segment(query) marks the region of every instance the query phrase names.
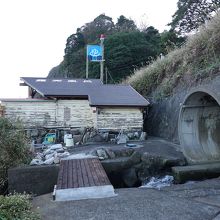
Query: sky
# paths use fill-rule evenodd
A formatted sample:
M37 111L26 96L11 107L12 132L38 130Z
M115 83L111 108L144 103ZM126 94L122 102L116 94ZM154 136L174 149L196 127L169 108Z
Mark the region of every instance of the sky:
M0 98L20 98L27 97L27 88L19 86L20 81L20 77L47 77L48 73L53 67L58 65L63 59L65 46L67 37L76 32L77 28L82 26L86 23L91 22L94 18L103 13L108 16L112 17L115 23L120 15L123 15L134 20L139 24L143 23L156 28L161 32L169 27L165 26L170 22L177 8L177 0L94 0L81 0L77 1L71 0L0 0L0 76Z

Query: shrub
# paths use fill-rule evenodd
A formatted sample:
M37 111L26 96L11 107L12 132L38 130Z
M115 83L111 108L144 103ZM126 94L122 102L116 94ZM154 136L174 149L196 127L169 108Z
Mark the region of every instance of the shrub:
M15 123L11 123L8 119L0 117L0 189L2 189L5 185L7 181L7 172L8 168L16 166L20 164L22 164L26 163L30 160L30 156L27 141L24 130L22 127L21 123L17 122Z
M35 220L39 219L39 215L31 211L31 209L30 196L26 194L13 194L15 195L1 196L0 197L0 220Z

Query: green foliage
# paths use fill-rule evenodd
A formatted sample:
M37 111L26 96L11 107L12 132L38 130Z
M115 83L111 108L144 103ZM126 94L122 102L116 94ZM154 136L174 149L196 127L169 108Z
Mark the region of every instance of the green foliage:
M152 40L158 33L158 32L152 36L147 33L137 31L135 32L121 32L113 35L106 39L105 48L106 54L105 52L106 65L111 74L115 81L119 81L132 73L136 69L142 66L147 64L150 60L158 55L160 51L157 47L160 47L160 41L157 42ZM151 40L154 42L150 42Z
M172 30L168 30L170 31L166 31L162 32L160 36L161 36L161 41L162 53L165 54L166 54L175 49L179 47L185 42L186 38L184 37L178 37L176 32Z
M88 44L94 42L98 39L99 39L101 34L105 34L107 36L112 33L114 32L114 22L113 22L111 17L106 16L105 14L102 14L97 17L91 22L86 24L80 28L77 29L77 33L81 33L83 36L86 44Z
M36 220L40 219L38 214L35 213L31 211L31 209L30 196L26 194L13 194L15 195L0 196L0 220Z
M63 71L62 75L69 78L80 78L85 77L86 61L86 48L84 47L72 53L66 54L64 58L64 60L61 65L61 67L63 70Z
M220 1L218 0L179 0L177 4L178 5L178 9L174 15L172 21L169 25L171 25L171 28L176 30L177 31L181 34L189 33L190 32L196 29L202 24L203 24L208 20L212 18L213 14L214 11L215 13L220 6Z
M157 29L151 26L143 29L142 31L138 30L133 20L129 19L122 15L118 19L117 23L115 25L111 18L103 14L101 14L91 22L86 24L80 28L78 28L76 33L71 35L67 40L64 59L60 65L52 69L47 77L54 78L64 77L75 78L81 78L85 77L86 63L86 44L99 44L99 40L100 34L105 34L106 36L104 44L105 46L105 66L113 78L110 82L112 83L117 82L133 73L137 69L148 64L162 52L165 53L165 50L172 45L178 46L179 39L173 32L168 34L162 39ZM100 63L90 62L89 65L89 78L99 78L100 74Z
M116 25L115 24L115 29L119 32L126 32L133 31L137 30L137 26L136 26L134 21L130 19L127 19L125 16L121 15L118 19Z
M85 46L85 41L84 37L82 33L78 32L79 31L78 29L76 34L73 34L67 38L66 48L65 49L65 54L67 54L71 53L75 51L77 51Z
M135 72L135 74L128 78L126 82L130 84L142 94L156 97L161 98L172 95L176 88L188 88L199 83L208 77L211 78L219 74L220 64L220 47L219 43L220 39L220 13L217 14L205 27L201 27L198 33L188 38L185 44L180 49L176 49L167 54L163 59L157 59L150 65Z
M4 186L7 181L7 172L8 168L16 166L20 164L27 163L28 163L30 159L29 148L28 150L27 140L23 129L21 125L18 121L14 124L12 124L8 119L2 118L0 116L0 189Z

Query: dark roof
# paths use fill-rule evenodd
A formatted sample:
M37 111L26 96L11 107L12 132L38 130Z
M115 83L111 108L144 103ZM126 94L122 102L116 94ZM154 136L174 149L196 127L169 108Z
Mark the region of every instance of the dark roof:
M98 85L102 85L101 81L97 79L88 79L90 80L82 79L60 79L42 78L26 77L22 77L21 80L23 80L25 84L26 84L34 89L43 96L55 96L53 97L62 96L88 96L91 87L97 86Z
M148 101L129 85L102 85L98 90L94 90L91 95L89 99L92 106L109 106L113 105L122 106L126 105L127 106L146 106L150 103Z
M25 84L31 87L43 96L46 97L88 97L91 106L139 106L143 107L149 105L149 102L134 89L129 85L104 85L100 80L96 79L62 79L40 78L26 77L22 77L21 80L23 80Z

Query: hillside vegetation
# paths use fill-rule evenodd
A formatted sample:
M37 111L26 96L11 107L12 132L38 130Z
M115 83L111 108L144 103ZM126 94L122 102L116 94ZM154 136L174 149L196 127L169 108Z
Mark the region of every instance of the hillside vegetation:
M100 34L105 34L105 39L104 43L105 49L105 64L106 70L109 75L108 79L108 83L118 82L130 75L133 74L134 70L147 65L161 53L166 54L168 50L170 50L176 46L180 45L184 41L184 37L178 37L176 33L172 30L161 33L158 30L151 26L147 26L141 29L137 27L134 21L122 15L119 17L116 23L114 23L111 17L101 14L92 21L83 25L82 27L77 28L76 32L69 36L66 43L64 59L57 67L52 68L48 77L53 78L65 77L68 78L85 78L86 62L86 48L88 44L100 44ZM89 78L100 78L100 64L96 62L89 62Z
M158 59L153 62L148 67L144 67L137 71L131 76L127 78L126 83L130 84L143 95L148 96L154 94L154 97L160 98L172 95L172 94L176 89L189 87L198 84L209 77L211 78L220 73L220 12L218 12L215 17L200 28L197 33L189 37L185 44L181 48L174 50L166 55L163 59Z

